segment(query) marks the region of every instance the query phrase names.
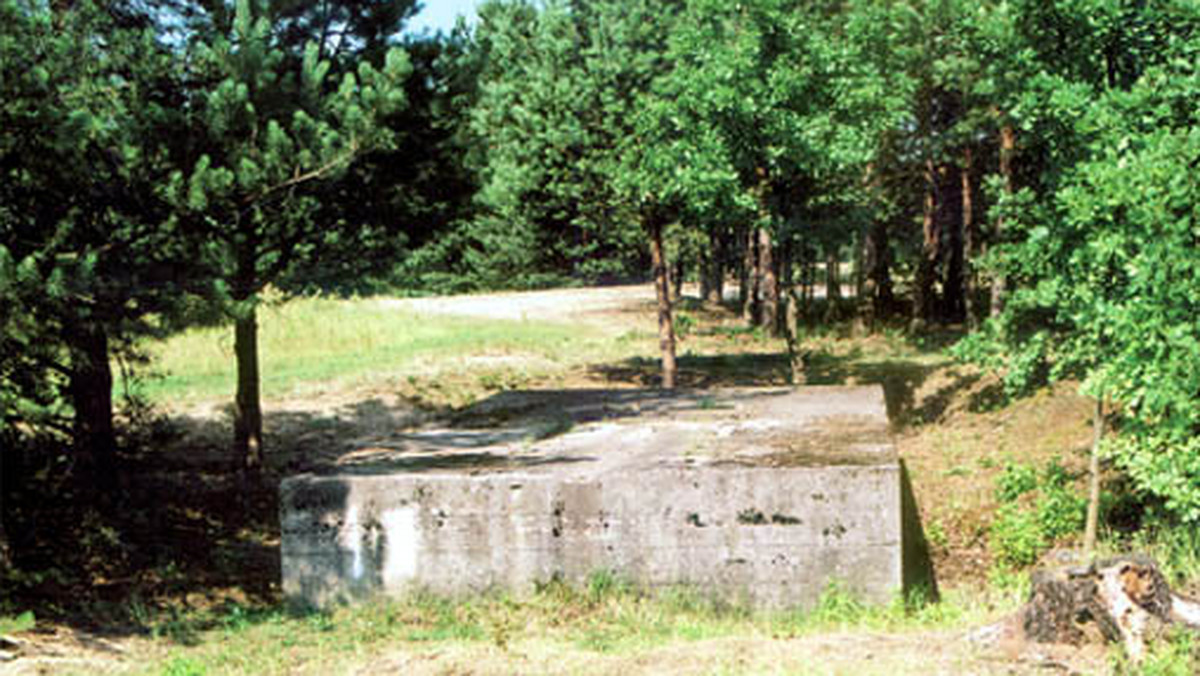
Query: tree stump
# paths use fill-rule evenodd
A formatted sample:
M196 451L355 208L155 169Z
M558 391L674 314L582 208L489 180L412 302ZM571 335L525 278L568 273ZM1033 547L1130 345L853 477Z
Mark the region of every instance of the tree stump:
M1042 643L1066 643L1076 645L1092 641L1121 641L1131 659L1138 661L1144 657L1147 643L1169 625L1181 625L1200 629L1200 605L1172 592L1162 572L1153 560L1142 556L1123 556L1097 562L1092 565L1040 570L1033 572L1031 598L1021 612L1021 622L1026 640Z

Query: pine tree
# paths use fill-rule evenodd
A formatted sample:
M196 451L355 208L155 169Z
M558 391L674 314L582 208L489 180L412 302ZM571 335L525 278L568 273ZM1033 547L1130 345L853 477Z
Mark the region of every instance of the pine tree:
M6 30L0 37L0 78L6 95L0 106L0 312L0 401L4 406L4 443L17 442L18 430L67 433L74 447L75 475L85 493L104 496L114 484L117 457L113 417L111 355L136 335L161 330L184 289L182 277L192 261L187 242L165 222L165 211L155 192L166 172L175 115L169 54L155 30L154 18L128 5L84 2L47 7L7 0L0 7Z
M189 93L191 147L165 189L178 227L207 243L205 259L221 282L235 326L235 350L238 368L234 439L235 452L242 469L252 474L261 470L263 460L260 376L257 342L257 304L262 290L299 265L320 256L332 238L353 238L355 223L331 223L321 203L322 189L365 153L391 143L391 135L378 121L404 105L403 83L411 68L403 50L391 49L379 71L363 60L337 82L329 82L330 62L321 59L321 44L311 41L295 64L261 6L239 0L229 32L200 31L188 49L189 81L201 84Z

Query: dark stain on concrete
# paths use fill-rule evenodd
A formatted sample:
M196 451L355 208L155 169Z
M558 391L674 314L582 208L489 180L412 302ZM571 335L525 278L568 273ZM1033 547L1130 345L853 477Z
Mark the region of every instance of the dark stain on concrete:
M765 525L769 522L766 516L759 510L751 508L742 511L738 514L737 519L738 523L746 525Z
M832 537L840 539L844 535L846 534L847 530L841 523L835 523L835 525L824 528L822 532L823 536L827 538Z

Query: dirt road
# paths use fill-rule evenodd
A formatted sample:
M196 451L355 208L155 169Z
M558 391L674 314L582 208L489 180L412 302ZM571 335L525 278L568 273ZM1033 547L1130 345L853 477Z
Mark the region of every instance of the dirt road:
M638 319L654 310L655 292L650 284L625 286L577 288L402 299L379 299L381 305L415 312L419 314L441 314L495 319L568 322L583 321L616 331L625 331L639 324ZM613 320L625 316L625 321Z
M1018 676L1052 673L1073 674L1106 674L1106 653L1101 649L1079 650L1063 647L1020 648L975 646L964 638L967 632L867 632L832 632L793 637L728 637L674 643L630 652L602 653L560 645L520 643L501 649L485 645L457 645L428 649L406 649L372 660L351 672L360 675L387 673L426 676L453 674L571 674L594 676L725 674L777 674L857 676Z

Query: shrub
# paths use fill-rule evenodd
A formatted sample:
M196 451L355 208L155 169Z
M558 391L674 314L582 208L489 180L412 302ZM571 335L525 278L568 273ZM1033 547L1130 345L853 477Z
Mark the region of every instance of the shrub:
M1000 564L1012 567L1019 567L1033 564L1047 547L1048 543L1035 513L1011 502L1000 507L990 530L990 544L994 555Z
M1056 461L1051 461L1040 475L1035 468L1027 465L1009 464L997 480L996 497L1002 503L990 530L990 544L993 554L1001 565L1013 567L1027 566L1036 562L1039 556L1055 542L1080 531L1085 519L1086 500L1075 491L1076 477ZM1029 499L1021 500L1029 494Z
M1010 503L1016 501L1020 496L1036 490L1038 482L1036 469L1031 466L1015 463L1008 463L997 480L996 497L1000 503Z

